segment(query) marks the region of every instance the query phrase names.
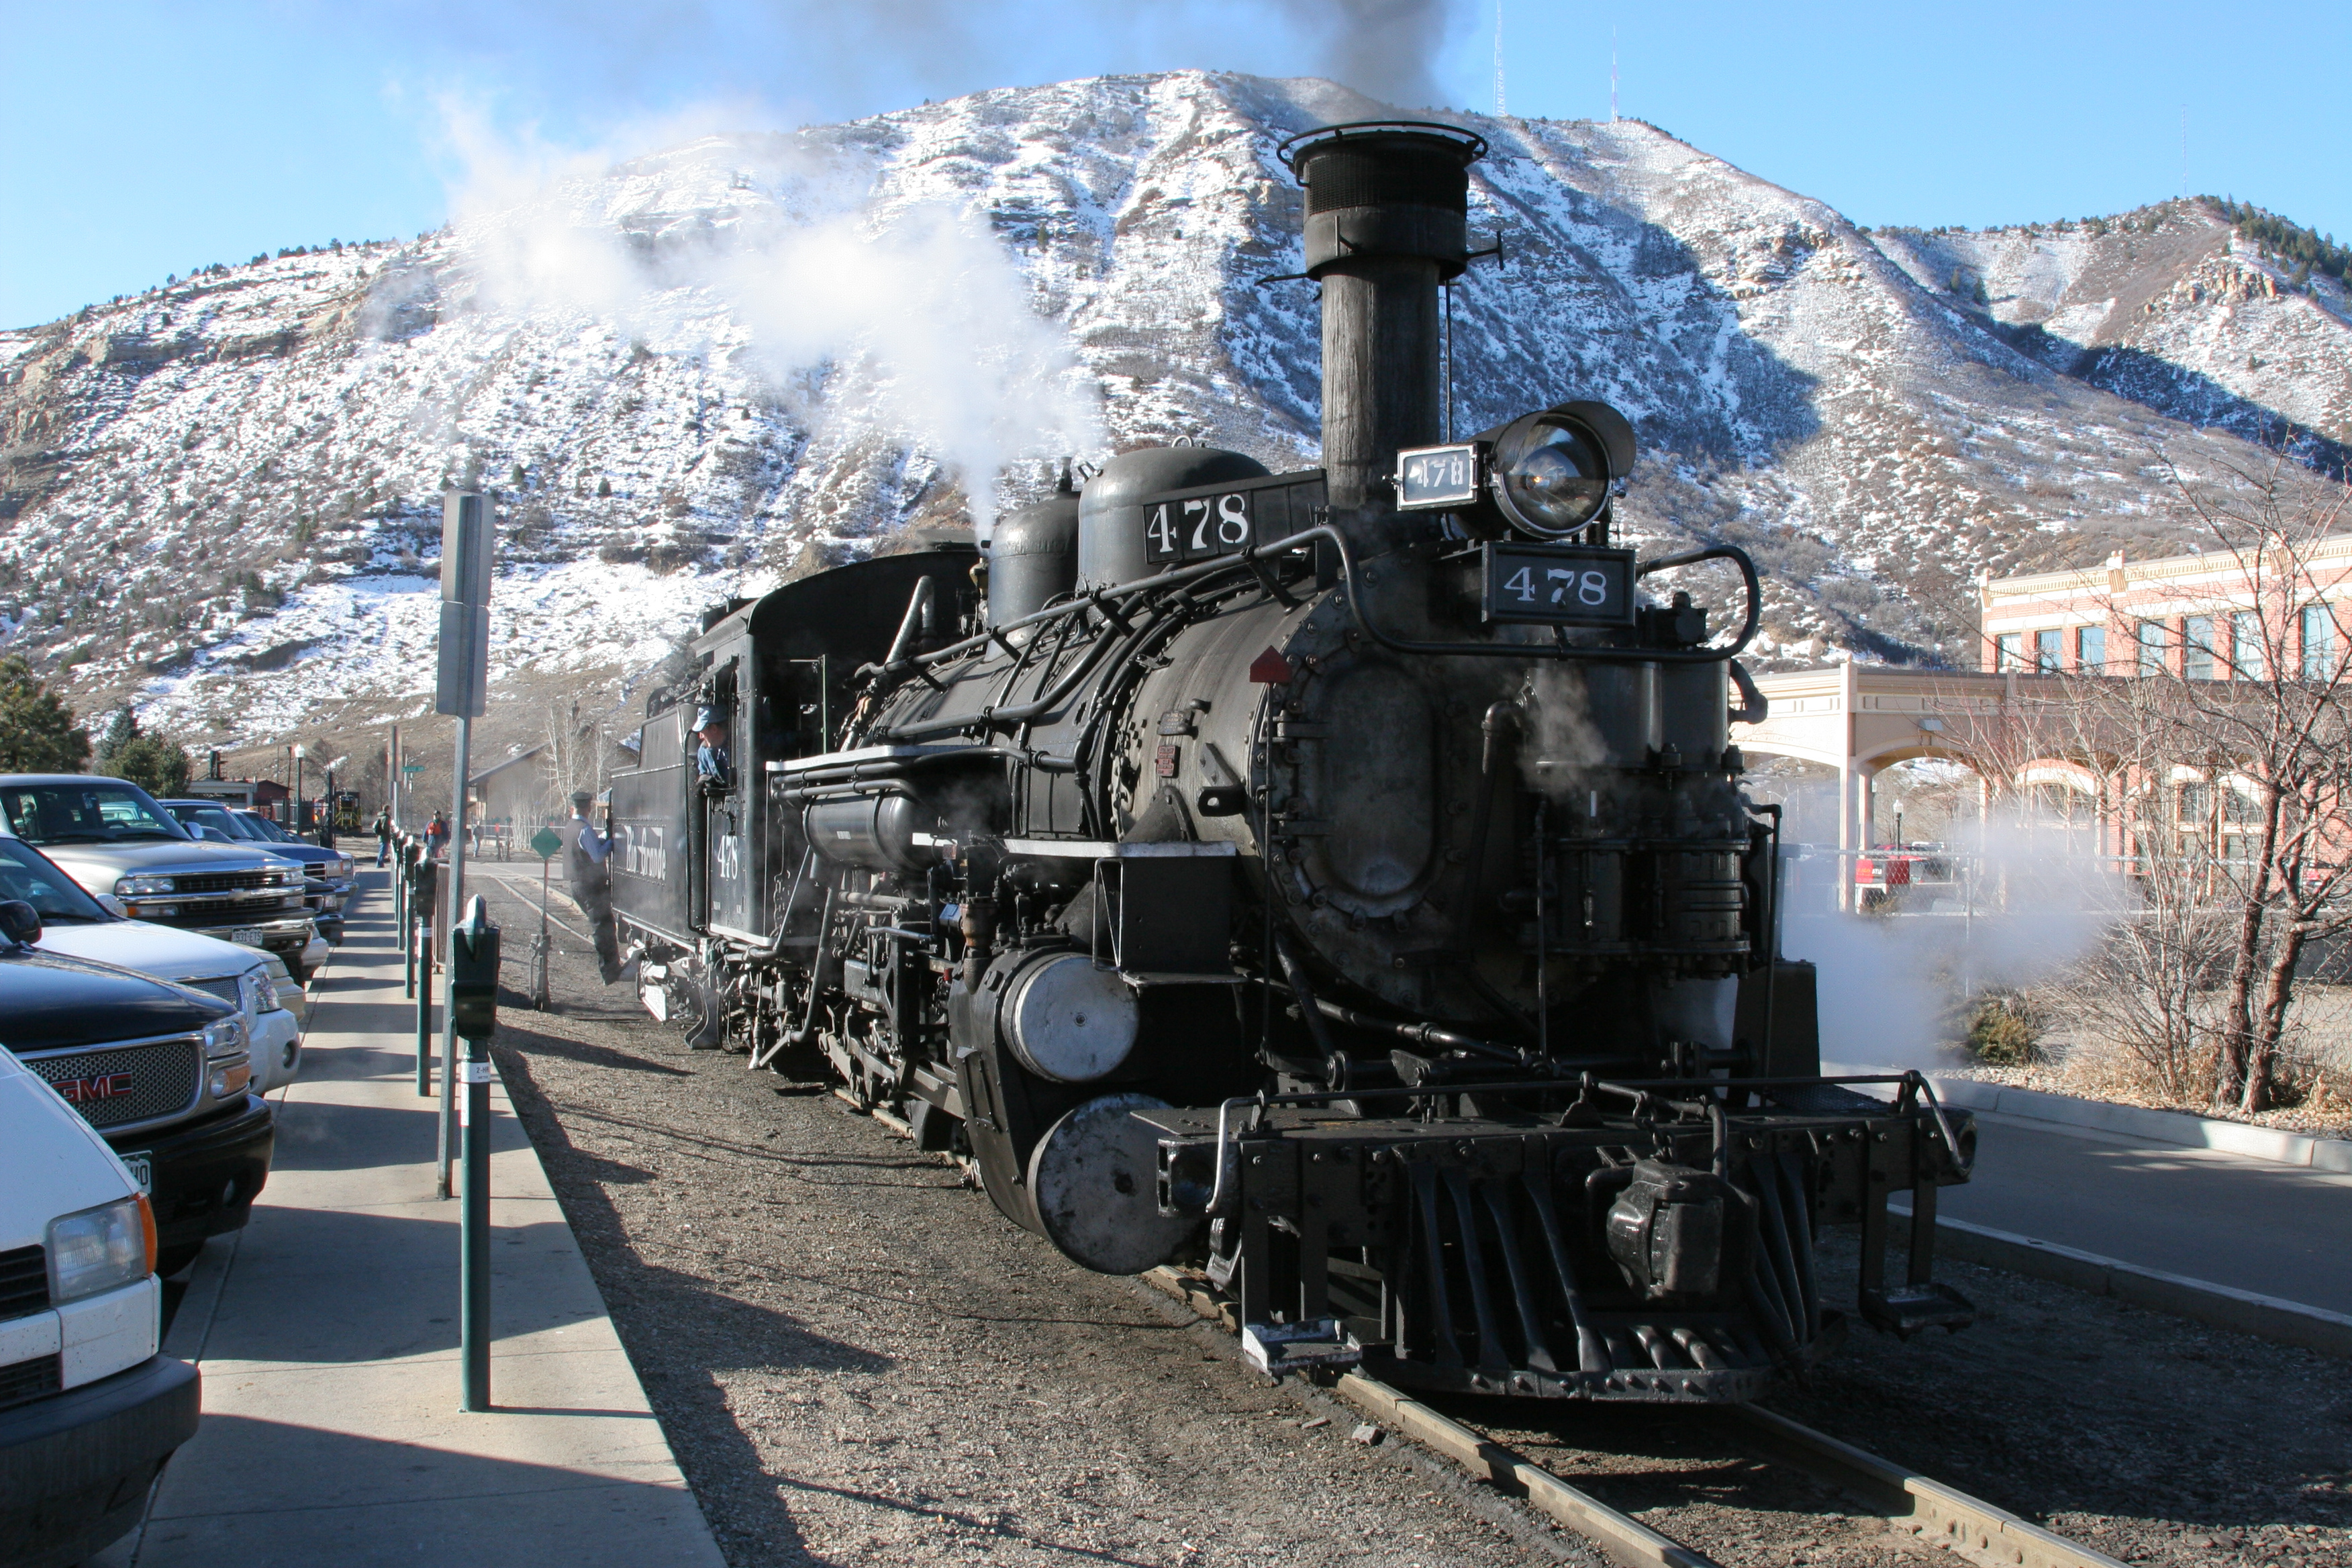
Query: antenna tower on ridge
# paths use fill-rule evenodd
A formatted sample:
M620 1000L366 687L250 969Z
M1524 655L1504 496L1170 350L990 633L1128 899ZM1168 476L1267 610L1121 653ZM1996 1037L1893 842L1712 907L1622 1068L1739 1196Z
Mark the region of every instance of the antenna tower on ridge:
M1619 120L1618 90L1618 64L1617 28L1612 25L1612 35L1611 93L1611 120L1612 123Z
M1495 113L1498 119L1507 115L1505 85L1505 65L1503 23L1503 0L1496 0L1495 19L1494 94L1495 98Z

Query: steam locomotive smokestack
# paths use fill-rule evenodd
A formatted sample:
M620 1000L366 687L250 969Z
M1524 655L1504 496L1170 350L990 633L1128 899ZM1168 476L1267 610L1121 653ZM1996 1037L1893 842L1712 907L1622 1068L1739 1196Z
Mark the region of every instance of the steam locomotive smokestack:
M1457 128L1421 122L1372 122L1326 127L1288 143L1285 153L1306 189L1305 269L1322 288L1324 465L1335 514L1379 508L1387 499L1380 482L1392 472L1398 448L1436 443L1443 436L1439 288L1467 266L1467 167L1486 152L1485 140Z

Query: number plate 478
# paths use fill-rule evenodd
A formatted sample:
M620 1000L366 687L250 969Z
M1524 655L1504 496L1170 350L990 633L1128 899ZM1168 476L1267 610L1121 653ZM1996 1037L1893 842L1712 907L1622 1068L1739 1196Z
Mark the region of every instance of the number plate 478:
M1616 626L1631 625L1634 619L1634 552L1596 547L1490 542L1484 547L1484 611L1488 621L1522 622L1566 626Z
M1192 560L1238 552L1256 542L1252 493L1238 489L1223 493L1172 499L1154 504L1144 520L1148 559L1153 562Z

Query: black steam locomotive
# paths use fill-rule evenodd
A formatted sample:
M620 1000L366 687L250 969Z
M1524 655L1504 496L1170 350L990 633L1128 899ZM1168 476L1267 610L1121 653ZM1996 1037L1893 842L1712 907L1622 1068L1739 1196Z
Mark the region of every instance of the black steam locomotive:
M1306 191L1306 276L1321 285L1325 467L1276 474L1242 454L1181 445L1118 454L1084 482L999 521L985 553L951 540L823 572L713 616L696 643L696 676L651 702L639 770L614 780L614 897L650 1010L760 1066L827 1071L927 1148L965 1156L998 1208L1089 1268L1124 1274L1184 1262L1230 1294L1250 1357L1271 1369L1362 1363L1395 1383L1544 1397L1735 1401L1820 1353L1843 1321L1815 1278L1822 1226L1861 1226L1861 1315L1896 1333L1969 1321L1969 1303L1928 1278L1937 1186L1967 1179L1975 1131L1913 1075L1866 1095L1821 1075L1811 968L1776 956L1777 816L1743 797L1728 719L1763 707L1737 662L1759 614L1754 568L1728 546L1645 559L1611 543L1611 501L1635 458L1632 426L1606 405L1569 401L1462 441L1443 440L1440 288L1465 268L1467 171L1485 143L1451 126L1381 122L1327 127L1284 147ZM1654 575L1710 560L1738 571L1747 600L1737 634L1711 641L1704 607L1644 590ZM1906 1279L1887 1280L1889 1194L1911 1198ZM724 766L697 757L689 728L705 708L728 724Z

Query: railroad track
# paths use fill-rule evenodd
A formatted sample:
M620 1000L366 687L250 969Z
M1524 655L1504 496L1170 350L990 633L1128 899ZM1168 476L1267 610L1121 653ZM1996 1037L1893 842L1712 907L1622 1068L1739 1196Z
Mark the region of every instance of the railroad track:
M1770 1466L1785 1467L1850 1497L1900 1538L1945 1549L1987 1568L2124 1568L2116 1560L1953 1488L1769 1411L1750 1405L1712 1409L1676 1407L1674 1414L1706 1425L1710 1435ZM1339 1378L1331 1389L1377 1425L1412 1438L1503 1491L1517 1496L1592 1545L1621 1568L1720 1568L1715 1557L1666 1534L1528 1458L1508 1444L1374 1378L1352 1371ZM1147 1281L1212 1321L1230 1318L1230 1310L1195 1279L1164 1268L1146 1276ZM1663 1407L1628 1405L1627 1417L1658 1414ZM1540 1421L1543 1412L1520 1409L1516 1413Z

